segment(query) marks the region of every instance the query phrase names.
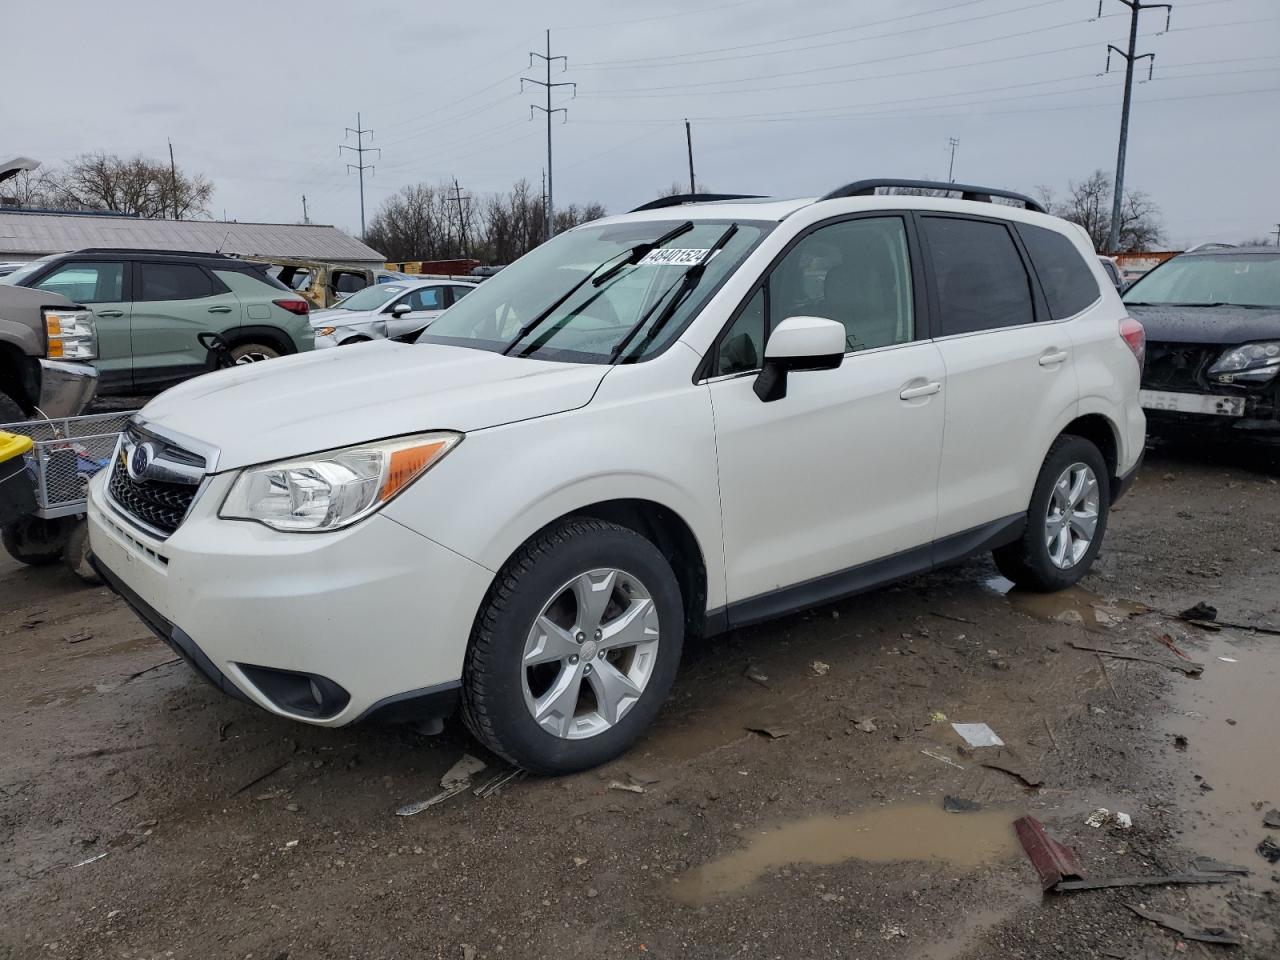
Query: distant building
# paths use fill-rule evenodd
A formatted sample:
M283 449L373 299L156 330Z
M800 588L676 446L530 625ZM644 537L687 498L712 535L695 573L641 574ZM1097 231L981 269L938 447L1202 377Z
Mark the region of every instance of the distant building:
M0 261L20 261L91 247L165 249L305 259L337 263L360 263L381 266L385 259L380 253L333 226L309 224L277 224L212 221L143 219L127 215L20 209L0 206Z

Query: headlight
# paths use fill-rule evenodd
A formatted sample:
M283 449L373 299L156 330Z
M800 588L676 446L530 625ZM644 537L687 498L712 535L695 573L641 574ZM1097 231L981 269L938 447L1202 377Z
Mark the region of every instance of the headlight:
M46 308L42 311L44 317L47 343L47 357L51 359L74 360L91 360L97 357L97 339L95 318L89 310L66 310Z
M332 336L337 328L333 326L322 326L314 329L314 336Z
M1246 344L1226 350L1209 369L1208 374L1222 382L1228 383L1237 381L1264 382L1275 376L1280 367L1280 342L1273 341Z
M224 519L255 520L282 532L321 532L344 528L375 512L442 458L462 440L462 433L440 431L339 449L290 460L245 469L235 481L218 514Z

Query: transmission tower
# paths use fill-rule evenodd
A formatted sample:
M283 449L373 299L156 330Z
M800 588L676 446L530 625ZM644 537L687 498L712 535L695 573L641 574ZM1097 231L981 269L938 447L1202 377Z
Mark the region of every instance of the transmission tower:
M576 82L552 82L551 77L552 62L558 60L563 61L567 71L567 58L562 55L553 57L551 53L550 30L546 30L546 54L530 51L530 68L535 58L544 60L546 70L546 81L524 77L520 80L522 92L526 83L544 87L546 98L545 106L530 103L531 119L535 111L542 110L546 116L547 134L546 201L545 207L547 240L554 235L553 177L552 166L552 116L555 112L564 114L567 122L567 110L563 108L552 108L551 101L553 89L560 87L572 87L576 97Z
M348 175L353 169L359 173L361 240L365 240L365 209L364 186L364 173L365 169L376 170L373 165L365 163L363 158L366 153L376 153L380 159L380 148L366 147L363 142L366 134L372 142L373 130L362 128L361 114L357 113L357 128L346 128L346 138L353 134L357 137L357 146L343 144L339 146L340 157L344 149L356 154L357 160L356 164L347 163L347 169Z
M1120 226L1122 213L1124 179L1128 133L1131 107L1133 75L1135 61L1149 59L1149 80L1153 74L1155 53L1136 54L1136 43L1141 12L1148 9L1161 8L1166 10L1166 32L1171 19L1172 3L1144 3L1139 0L1117 0L1131 9L1131 20L1127 52L1108 43L1107 72L1110 72L1112 53L1124 58L1126 66L1117 162L1113 191L1112 213L1106 253L1114 254L1118 251ZM1099 0L1098 16L1102 17L1102 10L1105 0Z

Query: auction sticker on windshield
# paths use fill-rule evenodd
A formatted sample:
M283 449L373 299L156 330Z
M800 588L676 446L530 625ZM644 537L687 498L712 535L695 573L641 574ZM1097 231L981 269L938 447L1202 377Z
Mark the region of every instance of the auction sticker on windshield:
M669 249L656 249L645 255L638 263L643 264L689 266L701 262L708 252L707 248L696 249L692 248L671 248Z

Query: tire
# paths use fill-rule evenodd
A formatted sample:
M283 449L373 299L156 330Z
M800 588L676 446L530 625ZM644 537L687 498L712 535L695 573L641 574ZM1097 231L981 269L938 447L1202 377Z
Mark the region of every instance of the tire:
M84 517L79 517L72 528L63 552L63 559L68 569L84 582L91 584L99 584L103 582L89 562L90 550L87 521Z
M238 344L230 349L231 355L236 364L244 364L263 361L280 357L282 353L276 346L262 342L248 342Z
M1036 481L1028 511L1026 528L1020 540L994 551L995 563L1000 572L1019 588L1040 592L1052 592L1072 586L1087 573L1098 553L1105 535L1110 508L1110 475L1100 450L1088 440L1072 435L1062 435L1051 446ZM1064 499L1061 491L1055 498L1055 488L1068 471L1073 471L1069 481L1081 476L1083 471L1077 468L1086 468L1096 483L1096 506L1090 507L1087 483L1082 489L1082 500L1068 514L1062 510ZM1059 517L1067 517L1066 523L1056 523L1057 529L1066 529L1066 549L1060 535L1051 539L1051 524ZM1090 516L1096 518L1085 547L1082 531L1087 531Z
M0 424L16 423L27 420L28 416L21 406L10 396L0 389Z
M0 534L0 540L8 553L16 560L32 566L43 566L59 562L62 558L76 520L72 518L61 518L46 520L34 517L26 517L4 527Z
M583 770L607 762L631 746L654 719L669 691L680 662L685 618L680 588L667 560L650 541L622 526L586 517L566 520L529 539L499 571L476 617L463 669L462 719L482 745L515 765L536 774L555 775ZM607 717L609 698L597 699L596 690L639 690L639 695L613 698L615 716ZM576 587L595 597L600 617L577 603ZM545 713L540 724L533 712L548 701L570 707ZM535 625L558 621L564 629L535 633ZM537 656L540 648L547 662L526 668L525 656ZM641 641L629 647L611 646L625 636ZM563 685L580 693L552 696ZM552 648L563 652L584 651L562 659ZM586 637L594 622L602 628ZM618 628L625 621L632 627L624 632Z

